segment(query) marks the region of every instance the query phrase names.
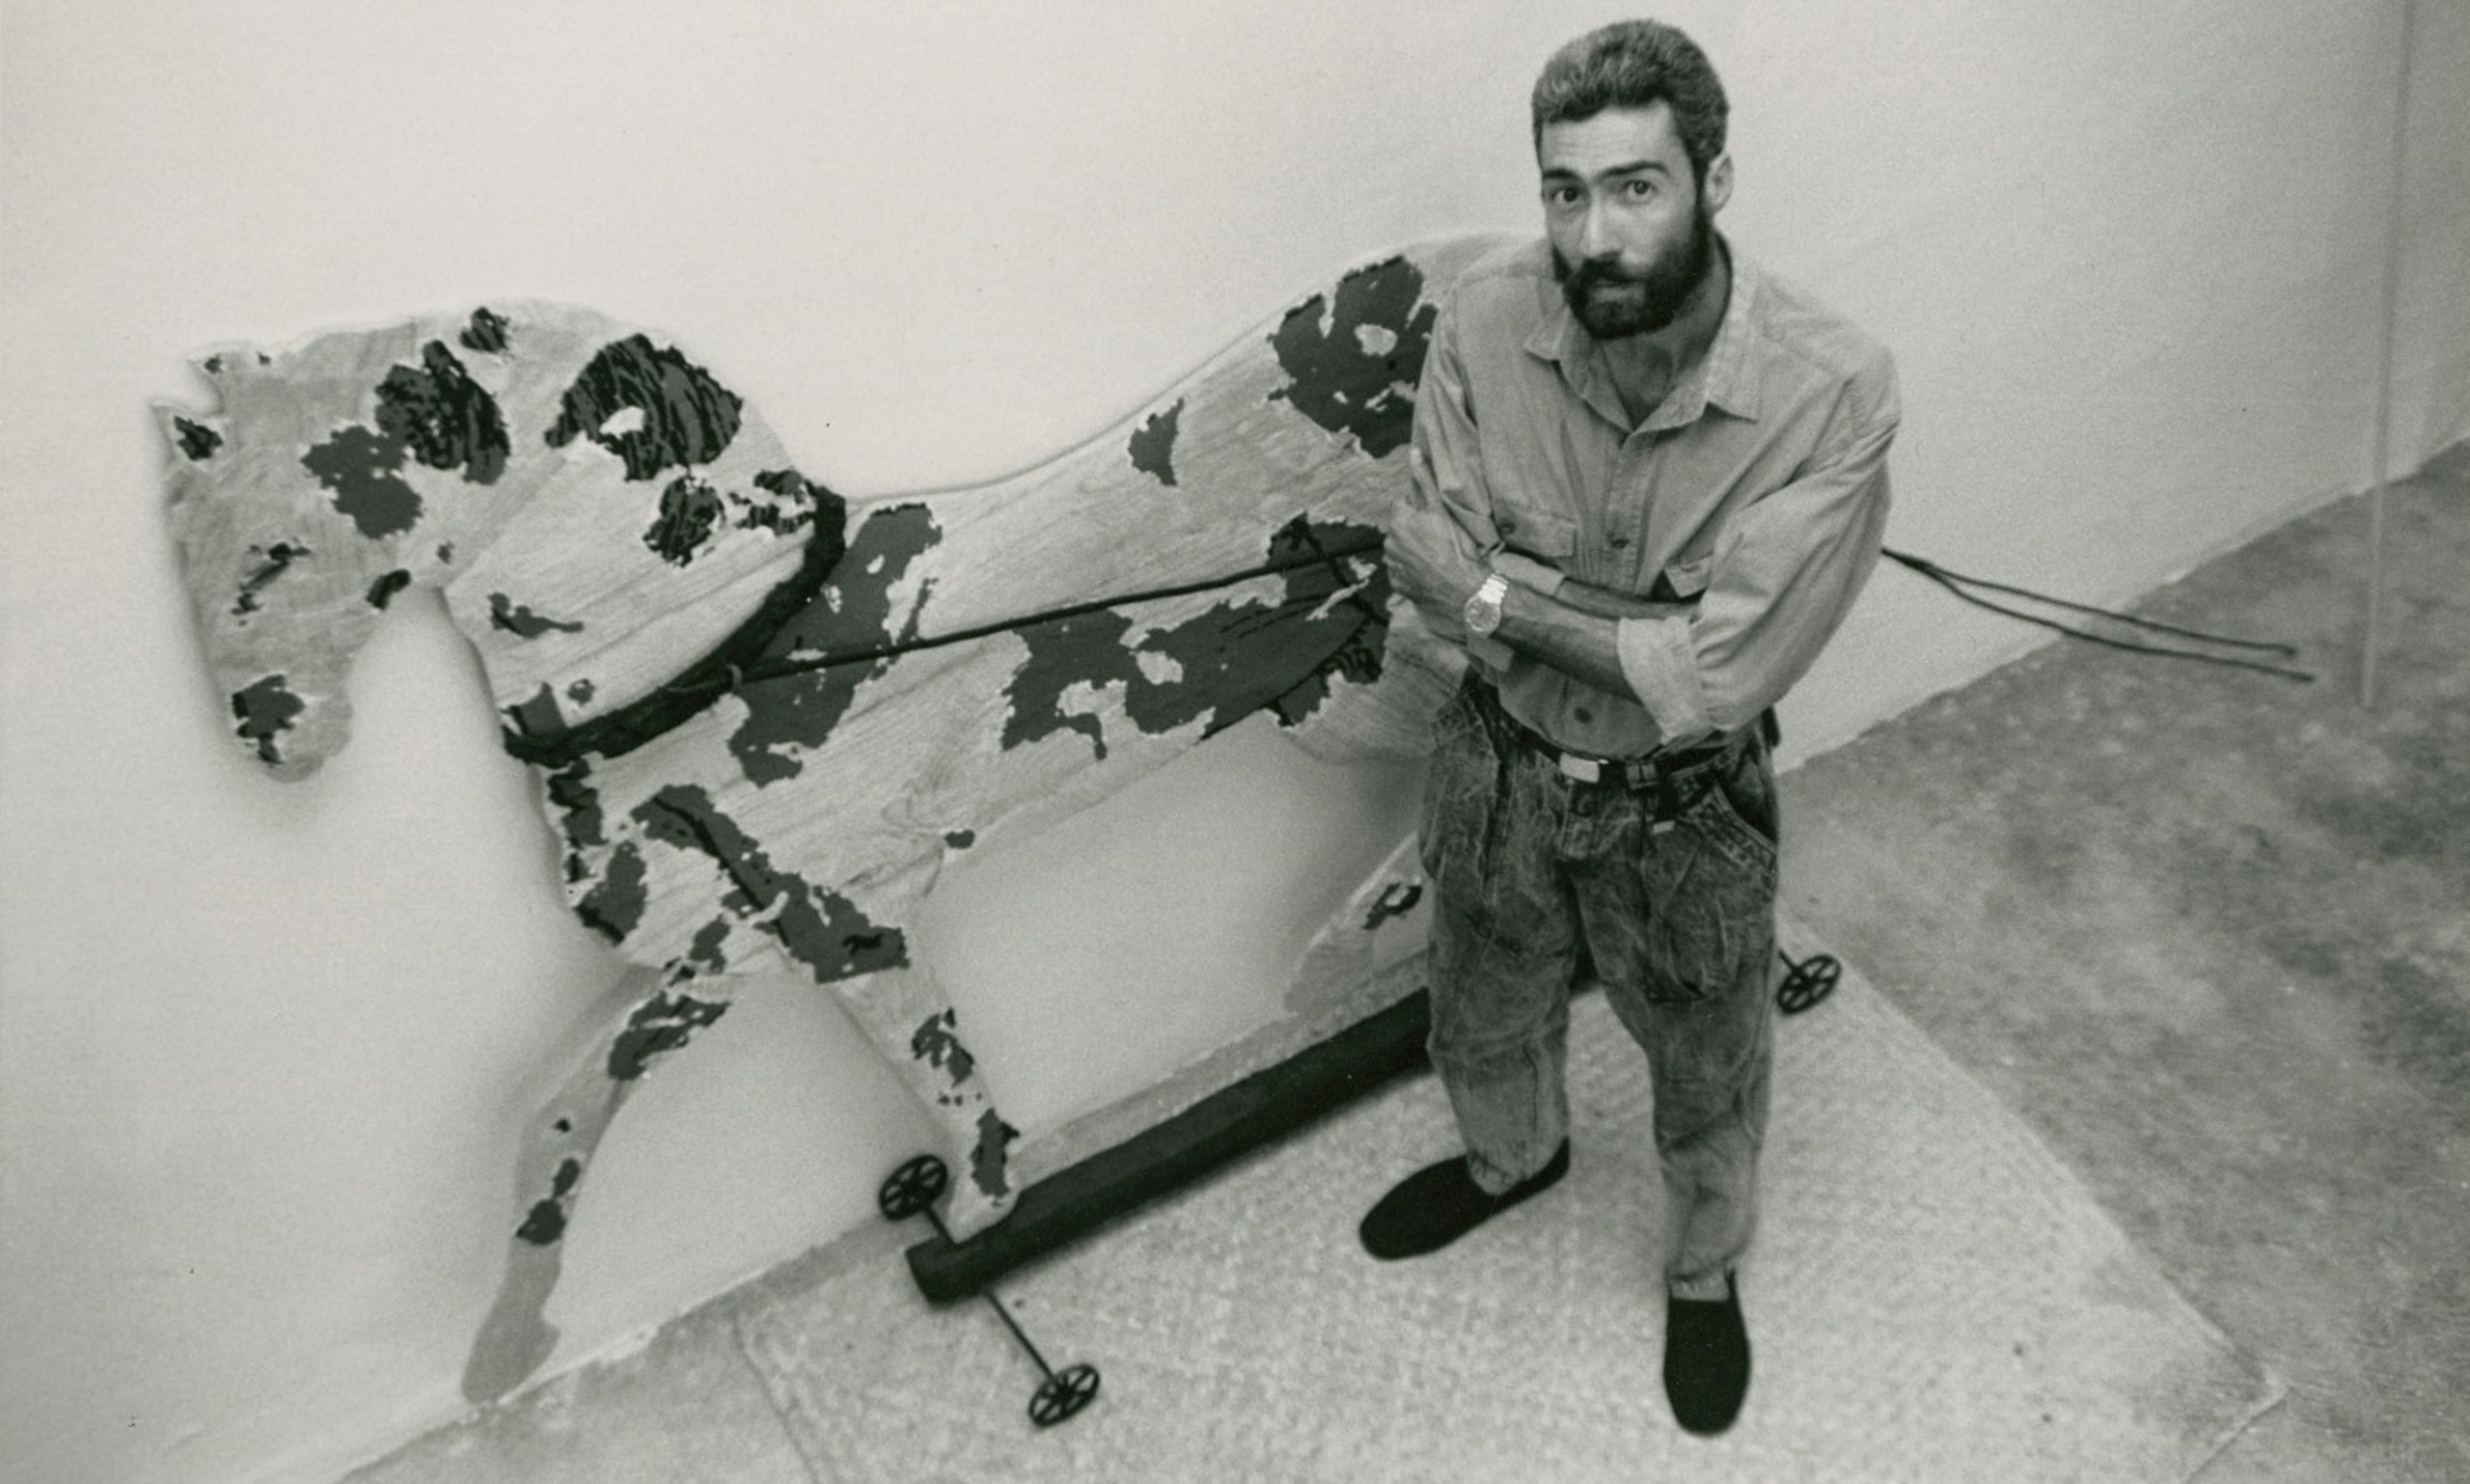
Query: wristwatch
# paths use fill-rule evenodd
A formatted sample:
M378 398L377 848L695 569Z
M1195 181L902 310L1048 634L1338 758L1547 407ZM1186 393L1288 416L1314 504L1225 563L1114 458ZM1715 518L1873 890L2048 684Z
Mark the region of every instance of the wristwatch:
M1467 601L1462 611L1462 621L1470 635L1487 638L1496 631L1502 621L1502 599L1508 590L1508 579L1496 572L1488 575L1476 591Z

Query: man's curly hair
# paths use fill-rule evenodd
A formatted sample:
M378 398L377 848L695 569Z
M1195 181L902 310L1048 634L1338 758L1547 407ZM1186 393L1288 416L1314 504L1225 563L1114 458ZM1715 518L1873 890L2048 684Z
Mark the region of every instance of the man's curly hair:
M1567 43L1549 60L1536 82L1530 102L1535 139L1549 124L1581 122L1608 108L1645 108L1660 98L1670 105L1679 136L1700 184L1710 164L1723 152L1729 108L1721 83L1706 54L1680 29L1648 19L1609 24Z

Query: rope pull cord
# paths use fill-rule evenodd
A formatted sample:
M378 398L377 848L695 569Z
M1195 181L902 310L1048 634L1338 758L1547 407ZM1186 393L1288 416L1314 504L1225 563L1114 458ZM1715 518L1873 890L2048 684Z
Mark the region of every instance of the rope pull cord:
M1360 589L1364 580L1348 570L1340 558L1379 554L1385 545L1380 534L1325 544L1301 514L1273 536L1272 550L1290 537L1304 549L1230 573L1077 603L930 636L804 657L780 659L742 667L725 684L712 687L714 693L849 664L868 663L1044 624L1119 607L1219 590L1259 578L1326 565L1340 589ZM1358 590L1349 600L1372 620L1386 619Z
M2312 673L2278 665L2168 646L2141 644L2087 630L1984 598L1970 589L2006 593L2153 632L2167 634L2203 643L2294 657L2300 652L2293 646L2214 634L2057 598L2025 589L1956 572L1926 558L1884 547L1881 555L1931 580L1962 600L1991 612L2054 630L2063 635L2117 649L2246 670L2310 684L2316 677Z
M1386 618L1362 592L1363 582L1341 559L1379 556L1385 543L1379 533L1325 543L1304 515L1299 515L1272 536L1271 549L1301 548L1231 573L1088 600L940 634L829 653L759 662L740 657L747 646L714 656L625 710L560 732L537 736L509 731L503 737L508 753L545 768L563 767L589 754L614 756L635 748L727 694L754 685L850 664L871 663L1111 609L1222 589L1262 577L1324 565L1351 604L1375 622ZM2141 644L2099 634L1984 598L1970 589L2005 593L2138 628L2204 643L2292 657L2296 646L2219 635L2102 609L1953 571L1922 556L1882 547L1885 556L1975 606L2113 649L2238 668L2308 684L2314 673L2282 666L2172 646ZM814 562L810 552L800 600L814 597L834 562Z
M764 611L712 653L668 683L618 710L555 731L526 731L521 712L512 713L516 726L501 733L504 750L521 760L551 771L574 765L588 756L614 757L632 752L729 694L754 685L845 665L874 662L1127 605L1214 591L1266 576L1324 565L1351 603L1371 621L1386 621L1386 615L1360 591L1371 577L1358 577L1342 559L1379 556L1385 541L1378 532L1325 542L1306 514L1300 514L1272 536L1270 550L1293 549L1235 572L1058 607L946 633L829 653L761 661L754 658L797 610L819 595L844 548L839 540L810 545L800 572L765 599Z

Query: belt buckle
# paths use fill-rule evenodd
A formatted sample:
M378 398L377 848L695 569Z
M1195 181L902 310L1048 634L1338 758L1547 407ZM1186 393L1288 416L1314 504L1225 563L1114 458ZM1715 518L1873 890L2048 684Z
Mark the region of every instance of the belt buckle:
M1563 775L1575 781L1589 783L1599 783L1603 776L1603 765L1599 760L1560 751L1557 755L1557 767Z

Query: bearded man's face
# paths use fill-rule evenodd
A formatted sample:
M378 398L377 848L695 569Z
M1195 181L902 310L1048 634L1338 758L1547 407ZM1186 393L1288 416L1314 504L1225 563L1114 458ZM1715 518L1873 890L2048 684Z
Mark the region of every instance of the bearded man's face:
M1713 164L1704 189L1680 140L1669 105L1660 100L1644 108L1610 108L1586 119L1547 124L1538 135L1537 148L1547 226L1557 277L1577 318L1599 341L1656 331L1669 324L1709 270L1714 252L1712 217L1729 184L1728 161Z

